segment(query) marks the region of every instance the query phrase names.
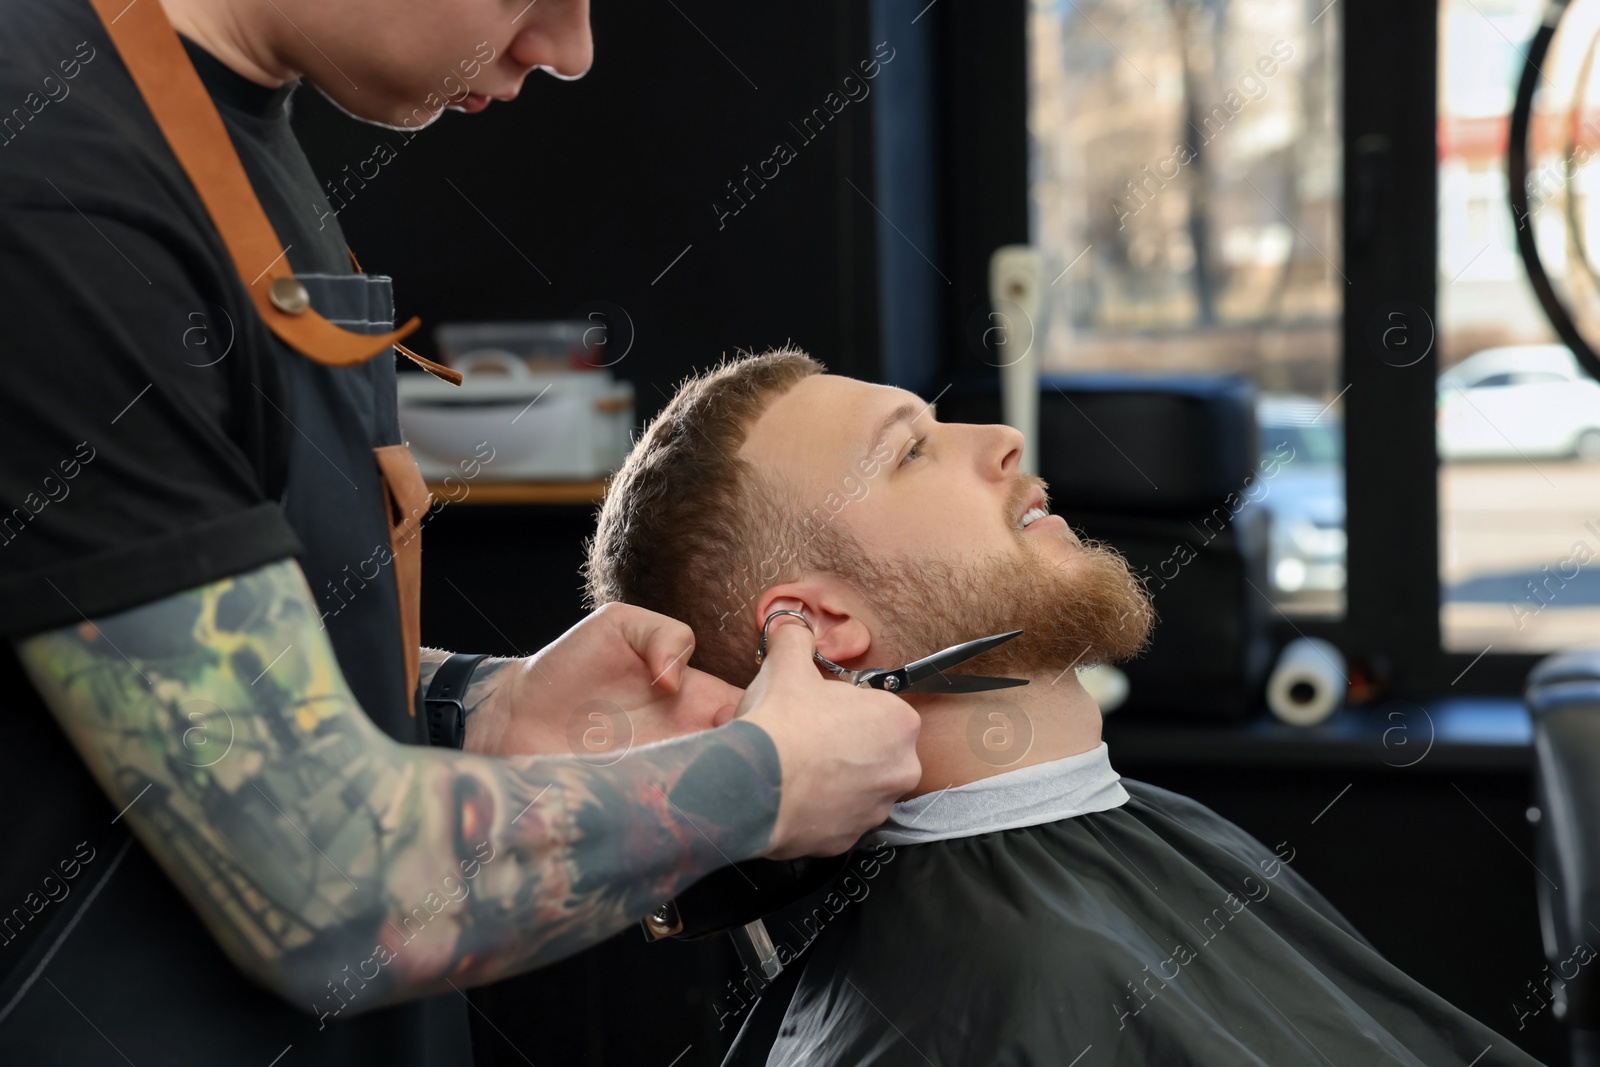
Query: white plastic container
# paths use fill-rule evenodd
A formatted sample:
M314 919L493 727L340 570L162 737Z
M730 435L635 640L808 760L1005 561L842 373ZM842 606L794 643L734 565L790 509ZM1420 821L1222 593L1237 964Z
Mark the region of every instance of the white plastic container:
M619 382L605 369L535 373L509 353L478 352L455 361L465 378L459 387L426 374L403 374L398 380L399 418L402 433L425 478L438 479L461 470L463 462L481 464L480 478L488 480L589 480L603 477L615 470L626 456L633 419L632 383Z

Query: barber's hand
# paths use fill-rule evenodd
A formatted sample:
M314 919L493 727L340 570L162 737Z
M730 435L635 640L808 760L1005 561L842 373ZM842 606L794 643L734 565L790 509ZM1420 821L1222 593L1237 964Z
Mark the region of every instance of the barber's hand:
M782 776L780 809L767 855L777 860L806 855L835 855L848 850L862 834L883 822L894 802L917 786L922 771L914 748L921 725L918 713L903 700L889 693L822 678L813 662L815 642L809 627L792 617L780 615L769 628L766 660L740 706L739 714L768 731L779 753Z
M710 729L731 720L744 691L686 664L693 654L694 636L687 624L633 605L614 603L600 607L541 651L506 668L513 676L468 719L468 749L495 755L574 755L608 762L636 746Z

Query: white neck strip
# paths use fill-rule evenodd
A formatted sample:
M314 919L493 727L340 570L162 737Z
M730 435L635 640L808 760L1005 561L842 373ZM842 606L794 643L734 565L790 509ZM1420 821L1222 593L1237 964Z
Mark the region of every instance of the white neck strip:
M862 839L862 845L910 845L1038 825L1118 807L1130 798L1109 762L1108 746L1102 741L1096 748L1080 754L1015 770L903 801L894 805L887 821Z

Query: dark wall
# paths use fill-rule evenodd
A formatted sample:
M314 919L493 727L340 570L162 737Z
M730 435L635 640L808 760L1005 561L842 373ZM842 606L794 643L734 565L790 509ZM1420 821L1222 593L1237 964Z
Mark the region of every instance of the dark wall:
M641 416L658 409L676 378L738 346L760 348L792 340L843 371L872 375L876 359L874 209L848 183L871 190L870 104L849 103L808 141L796 128L861 61L872 57L864 10L853 5L713 7L687 0L677 4L597 5L592 16L597 58L588 76L570 84L534 72L515 103L496 103L478 115L449 114L414 137L354 123L310 91L297 100L296 126L321 178L339 182L361 171L381 140L395 156L347 199L337 219L366 270L394 275L400 315L420 314L425 328L415 349L431 353L430 328L446 321L567 318L597 300L624 307L637 332L633 348L615 372L636 382ZM738 208L726 184L752 174L781 141L796 154L764 188L752 181L744 209L721 220L714 204Z
M943 175L942 222L950 260L950 277L944 309L943 381L930 384L936 389L955 382L955 392L998 379L998 361L992 347L985 345L985 331L993 324L989 317L988 267L990 254L1001 245L1029 242L1028 187L1026 5L1016 0L951 5L943 12L939 88L943 122L938 158Z

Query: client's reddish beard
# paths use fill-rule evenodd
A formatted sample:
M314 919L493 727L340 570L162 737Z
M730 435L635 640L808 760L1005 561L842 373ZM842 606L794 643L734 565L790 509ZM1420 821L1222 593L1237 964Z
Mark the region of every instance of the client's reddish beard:
M1148 592L1130 571L1123 557L1108 545L1063 537L1076 548L1062 564L1047 558L1034 539L1017 530L1015 550L976 558L952 558L868 560L863 552L835 553L829 569L855 584L883 616L894 651L908 661L964 641L1020 628L1025 634L956 668L958 672L987 674L1061 672L1071 666L1116 662L1132 657L1144 648L1155 619ZM1008 526L1038 479L1020 479L1003 517Z

